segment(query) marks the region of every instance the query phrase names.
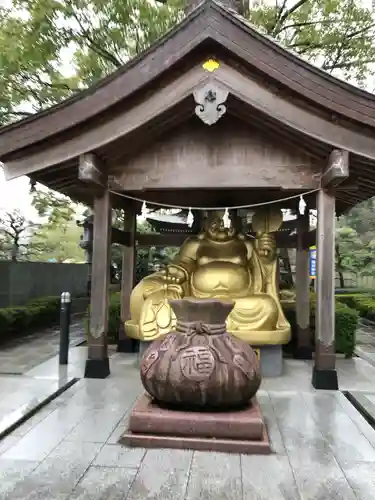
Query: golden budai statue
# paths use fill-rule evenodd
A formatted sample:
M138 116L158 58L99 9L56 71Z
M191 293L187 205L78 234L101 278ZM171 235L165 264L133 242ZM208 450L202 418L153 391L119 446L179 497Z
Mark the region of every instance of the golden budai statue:
M235 305L227 320L227 331L252 345L283 344L290 340L290 326L283 313L278 294L278 262L275 238L272 233L278 230L282 223L282 214L280 210L264 209L254 213L252 224L257 238L251 238L237 230L235 216L231 213L233 225L228 228L224 227L223 215L220 211L208 212L204 229L198 235L188 238L181 247L173 262L164 270L156 272L145 278L133 289L130 300L131 319L125 323L125 330L129 337L146 341L151 341L168 332L176 326L176 317L168 301L189 297L200 299L232 299Z

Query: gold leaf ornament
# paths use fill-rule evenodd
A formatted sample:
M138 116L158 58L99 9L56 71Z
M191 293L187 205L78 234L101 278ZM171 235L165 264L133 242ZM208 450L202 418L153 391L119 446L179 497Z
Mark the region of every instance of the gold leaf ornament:
M214 59L211 58L207 60L202 64L203 69L211 73L217 70L220 66L219 62Z

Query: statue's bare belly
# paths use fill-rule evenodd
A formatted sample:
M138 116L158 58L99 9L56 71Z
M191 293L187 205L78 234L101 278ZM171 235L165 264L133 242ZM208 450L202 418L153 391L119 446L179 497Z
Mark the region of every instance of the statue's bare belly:
M251 283L249 272L247 268L227 261L217 261L208 263L199 267L191 276L191 286L193 294L198 297L223 297L228 296L228 298L244 297L248 295Z

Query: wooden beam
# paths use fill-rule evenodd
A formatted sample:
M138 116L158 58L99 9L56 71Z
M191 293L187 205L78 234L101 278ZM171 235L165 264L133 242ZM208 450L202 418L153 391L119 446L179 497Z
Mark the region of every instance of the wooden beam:
M131 233L128 231L124 231L116 228L112 228L112 232L111 243L113 244L117 244L125 246L130 244L131 238Z
M94 203L93 254L92 259L92 275L90 309L90 314L88 344L88 358L86 362L85 373L85 377L92 378L104 378L108 376L110 372L109 368L108 351L108 317L109 295L110 273L110 252L111 230L111 205L109 192L106 189L101 195L96 196Z
M354 181L354 182L349 179L345 180L335 188L335 192L348 191L353 192L351 191L356 191L360 190L360 186L359 182Z
M328 161L328 165L321 179L321 188L329 188L336 187L349 177L349 151L335 149L331 153Z
M180 247L184 242L187 238L194 235L186 233L168 233L164 234L152 233L146 233L142 234L136 234L136 245L141 247L144 246L151 246L160 247L173 246Z
M81 181L103 187L107 186L106 185L107 181L106 177L103 172L101 163L99 159L95 154L91 153L86 153L79 156L78 179Z
M315 354L312 383L316 389L338 390L337 373L335 367L335 298L334 294L335 282L335 197L328 191L321 189L317 195L318 210L317 215L318 221L316 242L317 246L316 307L316 313L315 328L316 332L315 345Z
M136 236L136 245L140 247L147 246L164 247L171 246L180 247L188 237L195 236L191 233L167 233L163 234L155 233L138 233ZM283 233L276 233L276 243L278 248L296 248L297 244L297 234L291 235ZM315 244L315 230L313 230L304 235L305 245L308 247ZM122 240L116 238L116 235L112 240L112 242L116 242L125 241L119 244L126 244L130 235L119 230L114 230L115 233L123 233Z

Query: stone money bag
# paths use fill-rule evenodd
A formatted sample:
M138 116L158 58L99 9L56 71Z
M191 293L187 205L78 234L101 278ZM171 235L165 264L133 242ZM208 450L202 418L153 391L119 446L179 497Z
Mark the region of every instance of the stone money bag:
M198 299L187 298L180 300L171 300L170 304L177 318L176 330L160 337L151 344L144 354L140 368L142 382L146 390L156 401L176 408L196 410L223 409L238 407L248 404L259 388L261 381L259 362L255 352L247 343L230 335L226 330L226 319L235 304L230 301L222 301L215 299Z

